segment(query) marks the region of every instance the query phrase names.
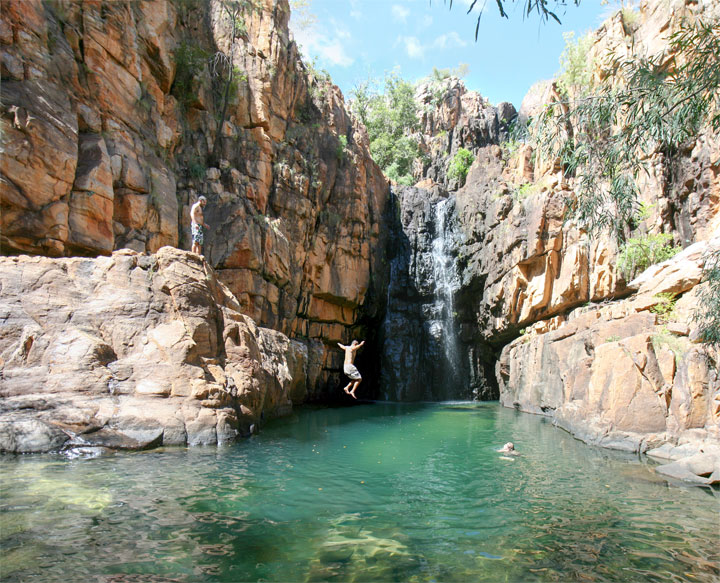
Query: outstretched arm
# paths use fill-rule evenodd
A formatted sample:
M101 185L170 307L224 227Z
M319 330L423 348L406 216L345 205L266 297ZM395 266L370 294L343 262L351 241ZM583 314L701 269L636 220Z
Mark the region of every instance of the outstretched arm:
M352 349L355 351L357 351L359 349L364 345L365 341L364 340L361 342Z
M339 347L343 350L347 349L348 347L345 346L340 343L337 343Z

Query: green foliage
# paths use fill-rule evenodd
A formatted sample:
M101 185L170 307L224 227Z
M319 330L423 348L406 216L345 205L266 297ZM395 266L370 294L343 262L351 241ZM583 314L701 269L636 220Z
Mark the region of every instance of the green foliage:
M715 132L720 131L720 69L717 56L720 52L720 22L716 20L707 23L699 20L681 22L678 31L671 35L668 50L658 56L629 58L611 55L604 64L605 72L592 95L573 101L558 100L546 108L534 125L533 137L548 159L559 157L568 176L576 176L575 197L568 201L571 213L591 232L610 229L622 238L626 226L632 224L638 205L638 190L636 180L656 152L672 154L698 135L703 127L709 124ZM571 85L582 76L582 68L570 67L565 83ZM675 55L675 67L666 66L667 53ZM570 61L577 64L583 63L576 52Z
M207 166L203 160L197 156L192 157L187 166L187 170L190 177L199 180L204 180L207 170Z
M439 69L434 66L430 78L431 81L442 81L451 77L464 78L469 72L469 65L466 63L461 63L455 68Z
M676 315L675 311L677 299L676 294L668 292L667 293L663 292L655 295L659 300L659 302L650 308L650 311L658 315L660 323L666 323L674 319Z
M641 202L638 206L636 213L633 219L633 224L636 225L649 218L653 210L657 205L657 203L649 203Z
M625 25L629 28L633 29L638 25L640 14L631 7L626 6L621 8L622 19Z
M673 246L673 235L665 233L653 235L647 235L636 238L629 238L626 243L622 246L618 261L618 267L620 272L628 282L651 265L667 260L679 252L683 248Z
M468 150L464 148L460 148L455 155L450 163L448 171L448 177L451 179L456 179L463 183L464 183L469 170L475 158L473 154Z
M562 71L558 78L558 85L564 94L583 94L587 92L591 83L592 62L588 54L593 42L593 36L589 33L575 40L575 32L564 32L565 47L560 57Z
M517 117L509 123L507 139L500 143L503 160L507 162L509 160L517 153L522 145L528 142L530 136L527 122L520 122Z
M210 57L209 53L194 44L182 41L175 50L174 57L176 65L176 73L171 92L177 98L179 103L186 108L190 106L196 97L194 87L194 81L196 74L201 73L204 69Z
M538 191L538 185L533 183L524 183L519 188L515 188L511 191L511 195L515 201L521 202L528 198L534 194Z
M222 128L227 116L228 105L236 98L240 82L246 80L246 74L234 64L235 47L237 39L246 35L247 31L243 14L248 10L252 11L261 10L257 0L219 0L222 8L221 16L229 28L231 42L227 53L219 49L212 58L212 72L222 105L216 118L218 122L218 127L213 144L211 155L212 160L217 164Z
M605 339L605 343L609 343L616 342L620 340L620 336L618 335L612 335L606 338Z
M720 250L716 250L705 257L704 278L704 285L699 294L698 307L693 315L693 320L699 324L700 336L704 342L710 345L720 346Z
M373 82L366 82L359 85L352 92L351 110L367 128L370 144L371 155L387 177L401 184L409 185L413 183L412 170L412 161L420 155L417 140L411 136L417 130L419 125L413 85L399 77L397 73L388 73L384 81L384 89L382 93L375 91Z
M346 135L340 135L338 138L338 145L336 150L336 154L338 162L342 163L345 158L345 154L348 143Z
M290 0L291 16L294 24L298 29L303 30L311 28L317 20L316 15L310 11L310 0Z
M327 70L319 68L318 63L317 56L312 61L304 62L307 69L309 76L316 81L321 84L331 83L331 77Z

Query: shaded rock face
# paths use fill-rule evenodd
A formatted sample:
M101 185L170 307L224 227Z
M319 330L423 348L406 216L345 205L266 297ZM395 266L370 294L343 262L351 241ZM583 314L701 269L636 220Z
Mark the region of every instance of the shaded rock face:
M457 220L455 198L437 188L432 192L421 188L398 187L394 189L395 220L388 250L390 265L386 315L382 327L381 387L386 399L409 400L489 399L497 396L494 380L492 352L485 343L468 343L462 332L459 315L464 309L461 293L461 275L457 260L458 251L461 247L463 235Z
M479 157L489 147L507 139L509 123L517 114L509 102L492 107L479 93L468 91L459 79L449 78L418 86L415 97L421 115L419 140L424 156L414 168L415 187L395 187L389 227L393 234L389 240L387 254L390 265L386 314L382 327L381 389L383 398L402 400L497 399L497 388L493 374L494 353L486 342L471 332L464 321L475 316L469 305L473 306L477 290L469 288L463 281L467 277L459 261L467 234L459 213L461 199L452 193L462 186L460 179L447 177L449 163L461 147ZM483 162L478 162L472 168L483 169Z
M366 134L348 115L339 89L307 72L288 30L289 10L287 0L267 0L242 5L243 34L233 39L227 12L219 0L207 2L100 2L20 0L4 3L0 19L2 59L2 130L7 148L0 162L0 244L3 252L48 255L106 255L121 247L151 253L166 245L190 248L189 207L201 193L208 198L204 254L240 302L240 310L259 324L325 347L320 358L323 371L310 391L319 399L341 382L342 356L335 343L371 334L381 310L384 238L381 223L389 186L369 155ZM225 100L226 81L213 72L213 55L225 54L242 73Z
M239 304L209 266L194 254L167 247L150 256L126 250L98 259L1 258L2 290L0 313L4 324L0 330L0 451L23 453L87 446L132 449L174 444L219 444L253 432L263 420L288 413L293 405L305 401L308 390L320 373L322 346L314 342L292 340L279 332L259 327L239 310Z
M697 342L691 319L701 281L703 263L710 249L720 249L720 239L695 244L676 257L650 269L630 285L637 292L632 298L604 306L592 307L572 312L567 320L546 332L530 332L505 347L497 366L501 404L525 411L552 417L555 423L586 442L617 449L650 453L665 443L686 446L674 453L681 457L711 450L720 443L720 379L718 372L720 353ZM670 315L656 309L663 301L661 294L669 293L680 297Z
M396 188L398 209L397 224L389 244L390 278L388 290L386 314L382 329L383 350L381 369L383 397L388 400L445 400L451 398L469 397L457 344L457 336L454 329L453 299L458 283L453 254L456 244L452 219L453 200L436 197L433 201L426 191L409 187Z

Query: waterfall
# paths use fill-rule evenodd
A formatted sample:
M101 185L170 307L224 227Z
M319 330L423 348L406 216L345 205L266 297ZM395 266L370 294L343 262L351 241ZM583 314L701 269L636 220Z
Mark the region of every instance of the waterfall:
M430 324L430 333L437 342L441 343L450 376L447 381L457 382L460 368L460 354L455 323L454 294L458 287L456 268L452 252L454 241L449 226L449 216L453 208L450 199L443 199L434 206L435 234L431 248L432 254L433 276L435 289L433 311L435 318Z
M455 199L432 199L426 190L410 187L398 187L390 201L392 214L389 222L392 228L387 247L387 272L388 283L385 314L381 329L381 343L380 396L386 400L409 401L438 401L470 398L464 348L459 339L454 302L460 283L455 258L459 242L459 233L454 230Z

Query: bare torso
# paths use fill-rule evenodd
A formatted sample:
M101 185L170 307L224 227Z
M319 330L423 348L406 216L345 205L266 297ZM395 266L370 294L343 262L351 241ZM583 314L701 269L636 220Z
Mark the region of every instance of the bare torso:
M190 213L192 222L199 225L204 225L204 219L202 205L200 201L198 201L191 207L191 211Z
M340 343L337 345L344 350L345 354L344 365L353 364L355 355L355 353L364 345L364 341L359 343L358 344L355 340L354 343L348 346L343 345Z

